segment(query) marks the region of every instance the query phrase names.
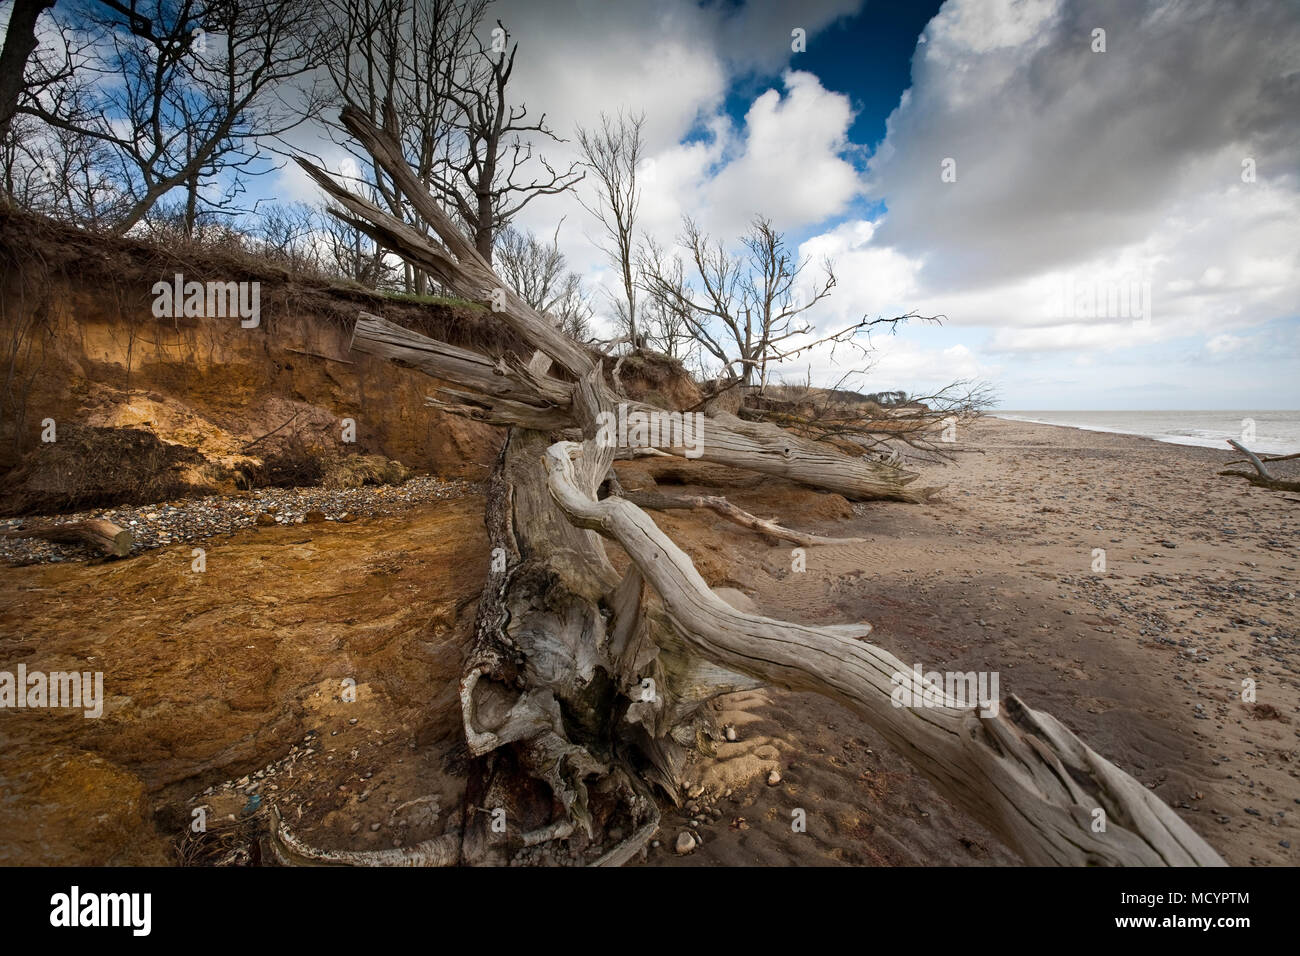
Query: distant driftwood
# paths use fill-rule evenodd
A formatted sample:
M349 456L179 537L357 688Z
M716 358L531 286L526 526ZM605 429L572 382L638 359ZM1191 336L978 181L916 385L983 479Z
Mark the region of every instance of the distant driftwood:
M1244 460L1235 461L1228 464L1248 462L1254 467L1256 473L1252 473L1231 469L1219 472L1220 475L1244 478L1254 485L1272 490L1300 492L1300 481L1276 478L1267 468L1266 463L1270 463L1300 458L1300 454L1268 457L1262 459L1235 440L1228 438L1228 444L1236 450L1246 456Z

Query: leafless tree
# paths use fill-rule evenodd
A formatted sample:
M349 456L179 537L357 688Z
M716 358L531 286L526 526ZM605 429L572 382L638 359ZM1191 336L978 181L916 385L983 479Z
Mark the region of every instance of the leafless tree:
M327 274L355 282L367 288L395 291L405 287L398 277L398 269L388 258L384 249L369 236L354 226L327 214L323 218L319 241L323 244L322 265Z
M647 237L638 252L637 269L647 260L663 263L662 276L665 288L650 287L640 309L642 331L649 346L657 351L681 359L689 365L699 358L700 346L692 332L690 309L683 303L689 299L683 264L680 259L666 256L661 246L651 237Z
M560 294L565 272L565 257L558 247L558 238L548 245L542 242L529 231L507 226L497 237L495 258L501 275L520 296L534 309L540 312L548 312Z
M534 137L562 142L547 125L544 112L536 122L528 122L527 106L511 104L507 91L519 44L512 44L504 25L498 19L488 44L475 35L476 52L469 60L464 75L456 79L448 96L457 108L452 153L442 172L431 176L435 193L456 213L474 239L477 252L490 263L496 234L521 210L539 196L558 194L571 188L585 176L576 161L561 173L533 148Z
M220 208L241 192L244 178L273 168L260 148L262 139L281 136L312 111L287 107L289 96L313 97L311 76L329 47L318 0L103 0L74 4L58 22L66 43L34 56L18 110L87 144L106 145L121 159L126 172L118 186L131 201L110 226L119 235L137 225L159 199L176 188L184 189L187 226L194 227L201 207ZM219 199L206 195L213 187L221 190Z
M782 236L765 217L755 217L750 232L740 240L745 253L731 254L720 241L712 241L690 217L684 217L680 244L687 251L694 269L694 279L685 281L682 261L652 243L645 246L641 261L643 286L653 299L671 309L687 326L704 351L720 363L725 373L746 386L765 381L769 364L776 364L822 342L849 340L861 323L821 339L809 340L814 331L803 314L830 294L836 283L832 262L823 262L824 276L807 296L796 297L796 284L806 266L791 255Z
M0 143L0 174L5 192L18 206L56 219L78 223L92 229L106 229L125 214L133 199L119 187L129 174L129 165L107 144L79 136L65 129L50 129L31 116L18 114L13 117L9 136Z
M392 110L405 154L425 191L434 189L435 175L445 178L457 133L458 105L449 97L459 79L463 78L476 51L473 32L480 27L488 0L325 0L332 31L340 38L326 59L325 72L337 103L359 109L379 125L385 123L385 110ZM369 157L360 152L336 123L328 122L335 139L358 161L358 180L368 198L427 233L429 228L393 181ZM404 265L407 292L426 293L429 282L425 271Z
M475 239L479 253L490 260L499 231L534 198L565 191L583 177L578 163L560 173L535 151L536 139L559 140L547 126L544 115L530 123L526 106L511 102L508 89L518 49L499 20L490 31L483 20L489 0L327 0L335 32L342 38L326 67L339 104L358 109L397 138L419 184L434 195ZM339 136L338 140L366 166L364 180L373 192L368 197L427 234L429 230L416 208L381 168ZM423 291L425 273L407 266L417 292Z
M321 237L333 219L308 202L270 204L259 210L252 236L261 253L268 261L277 262L293 272L333 275L325 266L324 257L326 246Z
M560 294L552 308L550 314L556 321L559 328L567 335L580 342L588 342L592 336L591 323L594 312L590 297L579 275L574 272L568 272L561 285Z
M590 322L593 310L580 276L568 270L565 256L558 248L558 229L550 244L545 244L530 232L508 227L498 235L496 254L497 271L514 291L537 312L550 316L565 332L575 339L584 340L590 335Z
M638 280L633 235L640 199L637 177L643 149L644 114L625 115L621 111L615 118L601 113L599 129L578 129L577 136L588 168L596 175L596 197L590 204L584 201L584 206L602 224L607 240L601 248L619 274L623 297L613 297L619 323L635 349L641 344L637 304Z

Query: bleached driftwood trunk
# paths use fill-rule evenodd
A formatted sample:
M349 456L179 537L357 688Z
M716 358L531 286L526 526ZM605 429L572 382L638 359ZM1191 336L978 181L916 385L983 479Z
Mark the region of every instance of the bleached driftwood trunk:
M597 495L618 449L596 439L598 417L615 402L599 364L506 289L502 320L539 352L530 362L493 358L434 342L369 317L359 322L356 347L422 368L446 382L444 408L512 426L489 485L486 519L495 565L481 598L474 644L460 688L465 736L474 761L459 862L546 862L554 840L597 849L597 863L618 864L635 854L657 828L658 812L650 788L657 784L675 799L686 748L707 745L714 729L702 704L718 694L766 683L813 691L842 702L907 756L950 800L990 826L1031 863L1149 865L1219 864L1219 857L1175 813L1132 778L1091 750L1059 722L1011 697L989 718L923 685L894 657L866 642L870 624L812 627L736 611L712 592L686 555L631 501ZM474 249L415 184L391 137L354 111L344 110L343 122L410 197L442 241L440 246L336 185L322 171L303 165L344 209L336 213L468 297L503 287ZM770 428L711 418L705 435L706 459L859 493L869 490L871 469ZM323 862L412 862L412 854L324 858L287 833L281 842L298 858ZM937 706L895 707L892 694L900 677L920 700L931 694ZM605 554L603 539L624 549L633 567L620 579ZM417 856L424 862L450 862L442 842ZM510 823L503 833L487 824L498 809ZM880 472L900 490L899 476ZM815 474L800 465L813 459Z
M1237 451L1246 456L1246 461L1250 463L1255 470L1255 474L1234 470L1222 470L1219 475L1245 478L1253 484L1267 489L1293 492L1300 491L1300 481L1277 478L1267 466L1266 462L1293 460L1297 455L1286 455L1270 457L1262 459L1236 440L1230 439L1226 442Z

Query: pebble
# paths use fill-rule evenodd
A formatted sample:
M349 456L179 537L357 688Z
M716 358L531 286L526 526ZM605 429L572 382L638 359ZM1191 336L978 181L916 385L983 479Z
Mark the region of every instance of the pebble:
M773 769L769 774L767 778L767 784L770 786L776 786L781 782L782 778L778 770Z
M697 845L697 839L694 834L688 831L684 831L677 836L676 845L676 852L680 855L686 855L693 851Z
M62 522L101 518L130 529L134 537L132 555L174 543L202 540L246 528L311 523L349 521L364 517L397 513L431 501L458 498L474 492L475 486L470 482L421 476L397 485L336 489L318 487L257 489L245 494L211 496L151 504L98 509L57 516L37 516L0 520L0 531L22 529L27 523ZM34 539L0 537L0 559L21 565L101 558L98 552L79 544L63 544Z

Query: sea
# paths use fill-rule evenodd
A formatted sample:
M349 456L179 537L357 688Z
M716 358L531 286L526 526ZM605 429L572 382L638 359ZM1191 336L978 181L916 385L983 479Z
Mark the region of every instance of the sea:
M1163 442L1231 450L1225 440L1236 439L1252 451L1265 454L1288 454L1300 452L1300 410L1242 411L1097 411L1010 410L999 409L990 413L995 418L1067 426L1088 430L1145 436Z

